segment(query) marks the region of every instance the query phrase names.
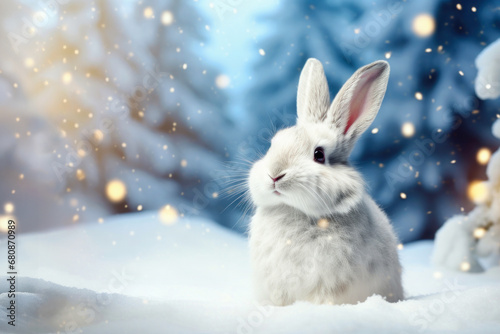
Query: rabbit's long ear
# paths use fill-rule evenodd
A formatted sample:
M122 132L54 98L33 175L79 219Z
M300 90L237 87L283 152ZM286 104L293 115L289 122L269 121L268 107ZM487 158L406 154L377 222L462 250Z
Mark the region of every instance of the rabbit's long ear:
M332 123L343 132L346 139L353 144L360 135L371 125L377 114L386 91L390 71L388 62L383 61L376 61L357 70L344 85L335 98L330 107L327 120Z
M329 90L326 77L324 73L323 67L320 61L311 57L306 63L301 73L299 81L297 97L297 113L299 122L322 122L326 117L326 115L330 102Z

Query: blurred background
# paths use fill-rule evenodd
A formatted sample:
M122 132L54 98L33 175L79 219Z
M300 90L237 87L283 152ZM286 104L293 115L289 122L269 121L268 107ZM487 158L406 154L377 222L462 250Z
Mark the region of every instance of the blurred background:
M357 68L378 59L387 59L392 69L386 96L376 120L357 145L352 156L353 164L363 173L373 197L387 211L402 242L433 237L436 230L452 215L469 211L483 194L479 181L486 179L485 166L500 143L491 135L490 126L500 114L500 100L482 101L474 93L475 58L488 45L500 37L500 7L497 1L390 0L266 1L262 0L164 1L9 0L0 2L0 216L16 218L19 230L25 233L87 223L104 223L111 214L152 210L166 225L194 215L207 217L243 234L249 217L241 180L251 161L268 148L268 140L278 128L294 125L296 89L300 70L310 56L323 61L333 96Z

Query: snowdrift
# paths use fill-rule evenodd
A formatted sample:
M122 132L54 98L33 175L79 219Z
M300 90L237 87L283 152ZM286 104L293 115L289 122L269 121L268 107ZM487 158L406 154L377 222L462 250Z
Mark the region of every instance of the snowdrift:
M467 273L437 270L429 266L433 243L426 241L406 245L400 252L404 271L403 277L407 300L392 305L376 295L357 305L315 305L303 302L286 307L258 306L252 299L251 277L246 239L210 221L198 219L181 219L171 225L163 225L155 214L146 212L118 216L94 225L78 225L73 228L40 234L22 235L17 238L18 272L16 300L17 306L16 328L7 325L6 316L9 299L6 293L0 293L0 333L282 333L357 332L412 333L454 331L466 333L497 333L500 328L500 267L494 267L482 273ZM8 282L3 275L0 280L0 291L8 291ZM0 250L6 250L6 239L0 240Z

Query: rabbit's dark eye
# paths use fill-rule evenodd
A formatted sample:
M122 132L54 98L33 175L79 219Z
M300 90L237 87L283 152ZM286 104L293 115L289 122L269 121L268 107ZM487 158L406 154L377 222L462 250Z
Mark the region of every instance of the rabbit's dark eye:
M325 158L324 149L321 147L317 147L314 152L314 161L318 162L319 163L324 164L325 162Z

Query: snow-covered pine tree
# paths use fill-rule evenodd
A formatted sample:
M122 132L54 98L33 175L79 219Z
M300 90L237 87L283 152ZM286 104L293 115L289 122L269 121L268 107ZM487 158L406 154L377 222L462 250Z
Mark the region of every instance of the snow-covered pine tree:
M71 216L74 220L95 219L107 213L131 210L156 209L168 205L178 210L167 210L167 220L181 213L190 213L193 206L199 210L209 205L213 195L202 184L211 179L210 172L225 153L225 149L228 120L225 115L225 96L216 85L217 71L201 56L204 43L206 21L200 17L196 2L178 1L149 1L133 2L97 0L93 2L79 1L52 1L50 6L37 1L25 1L17 7L2 3L3 32L9 38L2 42L2 75L10 80L23 95L21 108L9 102L2 106L11 125L19 117L18 127L29 131L29 120L35 118L44 120L48 127L39 130L40 136L56 137L58 144L46 145L46 160L42 164L30 158L41 148L26 149L18 139L11 148L27 158L10 166L10 170L32 170L25 178L37 179L40 175L35 169L43 168L50 190L59 189L58 201L64 202L63 207L73 206ZM16 212L26 225L34 224L33 215ZM68 216L61 216L59 224L70 223ZM35 224L43 227L46 223L42 217ZM29 114L20 118L19 109Z
M467 188L472 180L484 178L485 166L474 159L480 147L492 149L496 142L488 130L499 111L499 103L479 101L474 94L474 59L484 46L496 39L500 33L500 12L494 9L494 3L467 1L326 1L301 1L283 4L269 20L271 35L260 45L267 55L256 65L256 84L250 93L249 110L265 110L253 128L259 129L271 119L279 126L289 125L295 112L296 87L301 67L310 56L323 61L332 92L337 92L346 79L359 67L377 59L386 59L391 65L391 75L386 96L377 119L353 152L352 159L366 177L372 195L390 215L402 241L433 237L435 231L445 220L462 207L469 209L472 203L466 198ZM261 140L258 146L265 148L266 142Z

